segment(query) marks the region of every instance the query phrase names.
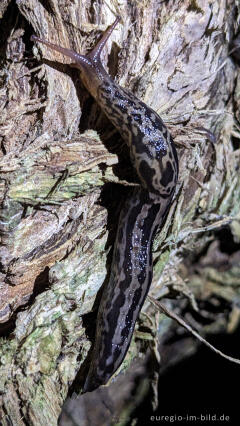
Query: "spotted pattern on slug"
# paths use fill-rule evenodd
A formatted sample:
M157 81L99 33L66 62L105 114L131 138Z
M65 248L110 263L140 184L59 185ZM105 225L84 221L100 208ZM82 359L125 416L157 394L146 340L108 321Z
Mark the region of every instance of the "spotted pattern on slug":
M108 83L104 83L99 88L98 97L98 101L105 113L109 118L128 144L130 148L130 154L134 166L142 183L143 187L155 194L169 197L176 185L176 178L178 171L178 166L175 148L170 134L158 114L139 100L131 93L112 82L112 84Z
M121 364L125 356L131 340L137 318L148 292L152 279L152 244L157 229L162 223L170 207L178 176L178 160L176 150L170 134L158 114L127 90L117 85L106 72L101 63L100 56L103 47L120 19L118 16L115 21L106 31L93 50L85 56L42 39L32 35L32 40L42 43L48 47L72 58L76 67L80 69L82 81L88 90L98 103L109 119L120 133L124 141L128 144L132 163L138 175L141 185L130 193L120 214L118 228L115 242L109 283L105 286L101 299L97 319L96 332L92 357L90 366L83 391L90 391L107 382Z

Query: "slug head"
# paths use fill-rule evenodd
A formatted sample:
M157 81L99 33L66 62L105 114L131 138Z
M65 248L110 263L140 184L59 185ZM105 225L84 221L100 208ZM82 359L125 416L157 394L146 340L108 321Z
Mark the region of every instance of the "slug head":
M115 27L119 21L121 17L117 17L113 24L104 32L101 38L92 51L85 56L78 53L70 49L64 48L48 41L44 39L39 38L34 35L30 36L32 41L36 41L43 44L49 48L59 52L66 56L70 57L74 62L70 65L79 69L81 73L81 78L84 84L87 89L95 99L97 98L98 88L102 83L102 82L111 79L103 67L101 62L100 57L101 52L112 32Z

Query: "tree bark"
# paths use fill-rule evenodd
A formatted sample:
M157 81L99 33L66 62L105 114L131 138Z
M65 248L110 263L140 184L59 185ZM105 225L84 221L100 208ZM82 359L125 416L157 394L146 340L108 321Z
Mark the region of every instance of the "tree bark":
M108 279L116 225L121 205L130 186L137 184L122 140L84 88L77 71L70 69L68 59L42 46L37 47L29 40L32 33L65 47L70 47L84 54L92 47L104 29L120 14L122 20L113 33L102 55L103 64L120 85L126 87L161 115L173 135L180 161L180 173L175 197L166 221L154 244L154 276L150 294L156 298L170 297L168 303L204 334L218 331L231 332L238 326L239 319L240 233L239 129L236 116L240 101L238 66L229 55L229 45L236 32L239 13L238 1L184 0L138 2L90 1L19 0L3 3L0 8L1 26L1 69L0 106L1 170L0 181L1 215L0 220L1 248L0 319L2 324L0 389L2 425L55 425L70 388L80 387L83 380L94 329L93 316L84 316L98 307L97 295L104 281ZM155 391L159 357L157 345L168 347L167 338L179 329L146 301L129 352L120 370L128 371L132 359L139 356L146 361L112 385L118 393L101 389L88 399L79 398L76 403L70 401L61 420L62 425L75 405L83 409L103 402L112 406L107 420L131 412L148 390L148 382L138 384L130 402L126 402L133 391L130 379L150 374ZM176 348L175 362L198 348L195 341L183 338ZM94 417L82 417L78 412L79 424L94 424ZM155 368L148 369L149 357L155 360ZM232 248L223 245L227 233ZM201 315L208 315L208 325L201 322ZM164 365L171 364L170 350ZM195 310L199 313L198 320L193 319ZM229 308L223 313L223 301ZM97 423L102 409L99 404Z

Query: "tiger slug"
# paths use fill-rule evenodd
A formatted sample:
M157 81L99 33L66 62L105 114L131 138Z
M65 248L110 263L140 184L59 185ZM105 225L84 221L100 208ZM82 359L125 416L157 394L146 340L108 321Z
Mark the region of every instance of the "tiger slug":
M120 213L118 228L114 247L110 279L108 285L104 288L98 312L95 339L90 367L84 387L84 391L91 391L107 382L121 364L124 359L131 340L137 318L148 292L152 279L152 250L153 240L157 229L162 223L170 207L178 176L178 160L176 150L171 136L158 114L126 89L119 86L114 82L104 69L100 59L101 52L107 41L120 19L118 16L115 21L103 34L100 40L91 52L84 56L73 51L56 45L35 36L30 37L34 41L39 42L69 57L75 62L71 65L77 67L81 73L81 78L85 86L128 145L130 152L131 160L140 180L140 185L133 189Z

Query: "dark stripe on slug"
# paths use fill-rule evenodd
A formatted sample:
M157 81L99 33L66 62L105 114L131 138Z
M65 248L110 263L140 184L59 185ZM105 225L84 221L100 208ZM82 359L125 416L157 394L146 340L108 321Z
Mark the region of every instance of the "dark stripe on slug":
M166 125L162 125L162 130L163 136L166 140L167 138L169 134L169 133L166 127L164 126Z
M152 185L155 173L155 170L150 167L148 163L144 160L142 160L139 167L138 172L138 173L140 176L141 180L145 185L146 188L150 191L154 193L158 193L154 187Z
M147 267L152 264L152 249L153 239L155 235L153 231L153 225L154 221L158 214L161 208L161 204L155 204L150 204L150 208L148 208L148 212L147 216L144 221L142 228L142 235L140 249L140 255L139 262L141 267L141 271L138 276L138 280L141 285L145 282L147 273Z
M109 298L109 306L106 306L106 311L108 312L106 318L107 322L111 325L111 329L107 333L103 330L103 343L104 351L102 357L102 361L108 357L109 353L114 352L112 346L113 337L118 323L119 315L119 311L124 304L125 300L125 294L128 287L132 279L132 269L130 266L129 261L131 264L132 239L133 230L136 222L136 217L141 213L143 199L145 199L146 195L145 191L140 191L144 193L138 197L138 190L134 190L135 193L132 198L128 199L123 209L123 214L129 209L131 204L133 204L129 212L126 227L126 238L124 251L125 255L124 261L122 267L125 275L125 279L118 284L119 293L115 301L114 306L111 310L111 303L113 299ZM134 200L138 204L131 203L129 206L129 202ZM115 257L113 260L115 264ZM118 271L118 272L120 277L120 271ZM111 276L110 280L113 278Z
M120 293L114 302L118 309L113 309L112 306L108 307L109 310L105 320L102 325L103 325L102 332L102 344L103 350L102 355L98 354L100 363L100 368L105 371L106 362L109 356L113 356L114 352L118 349L118 345L113 346L113 339L116 327L118 322L119 316L119 312L120 308L124 305L125 301L125 295L121 290ZM112 326L107 330L105 329L104 324L105 321ZM110 367L113 369L113 366Z
M114 257L117 264L118 264L120 263L121 255L119 247L116 247L114 253Z
M125 354L127 351L131 341L131 337L133 332L135 323L139 312L144 302L147 293L145 290L143 293L143 289L144 288L140 287L134 291L134 296L130 305L128 305L129 309L127 313L126 312L125 326L122 330L121 334L122 342L128 343L125 346ZM115 365L120 357L123 358L119 347L115 347L113 354L113 365ZM152 272L151 268L148 272L148 283L147 290L151 284L152 276ZM110 365L107 367L107 371L112 375L112 369Z
M140 287L135 291L133 299L126 316L125 326L123 329L121 334L123 339L125 339L127 338L129 334L129 330L133 322L133 317L136 312L137 307L139 312L139 308L140 310L144 300L144 299L142 296L142 288Z
M172 163L169 161L167 161L166 167L163 171L160 181L160 184L165 187L170 183L173 181L174 172L173 170Z
M119 226L118 233L117 237L118 239L119 244L121 244L123 239L123 227Z
M174 143L174 142L171 135L169 133L170 137L170 139L171 149L172 147L171 151L169 150L170 153L172 151L174 157L174 161L172 163L175 169L176 175L177 178L179 170L179 165L177 153Z

